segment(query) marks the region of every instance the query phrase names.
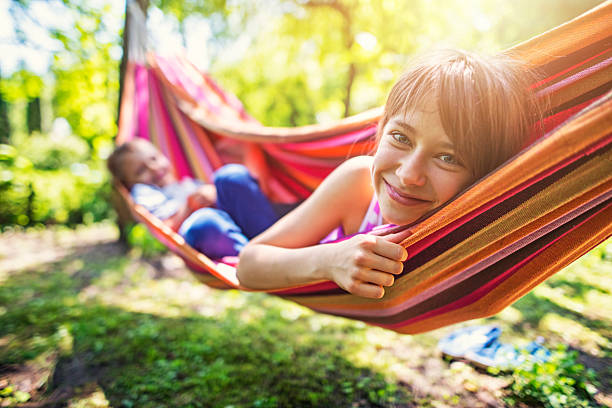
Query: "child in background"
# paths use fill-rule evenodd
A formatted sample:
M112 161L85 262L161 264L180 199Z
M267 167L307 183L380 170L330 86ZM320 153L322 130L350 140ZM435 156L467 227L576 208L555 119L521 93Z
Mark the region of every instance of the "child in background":
M407 235L406 231L384 237L360 234L347 239L322 245L322 240L331 233L335 239L369 231L384 222L399 225L415 223L450 200L467 187L517 153L528 141L532 126L540 116L541 109L529 87L535 78L522 64L506 56L485 57L462 51L447 50L426 55L399 79L390 92L378 127L376 155L352 158L336 168L304 203L254 239L242 250L237 272L241 285L256 289L275 289L330 279L347 291L360 296L379 298L384 295L384 287L394 284L394 276L401 273L408 252L398 243Z
M243 165L229 164L222 167L215 172L213 185L189 178L177 180L167 158L152 144L146 140L138 138L118 146L108 159L107 163L111 174L128 188L136 204L141 205L181 235L189 245L212 258L237 255L250 239L263 231L279 219L276 209L262 193L257 182Z

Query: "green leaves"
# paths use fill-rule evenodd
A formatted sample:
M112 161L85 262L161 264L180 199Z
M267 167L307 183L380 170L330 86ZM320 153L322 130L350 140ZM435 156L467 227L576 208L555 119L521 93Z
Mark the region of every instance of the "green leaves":
M506 397L506 401L511 404L523 403L529 406L540 406L548 408L570 408L593 407L598 406L593 397L596 390L594 385L595 375L593 371L585 367L577 361L578 355L576 351L567 351L567 347L561 345L553 354L549 361L542 363L527 363L515 369L512 375L513 381L509 387L510 395Z

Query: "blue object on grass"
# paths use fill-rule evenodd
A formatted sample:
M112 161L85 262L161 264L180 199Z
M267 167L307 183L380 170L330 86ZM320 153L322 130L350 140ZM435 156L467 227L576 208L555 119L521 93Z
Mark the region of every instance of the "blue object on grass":
M502 370L515 368L527 361L537 363L547 361L550 357L550 352L546 347L542 346L543 339L539 337L536 341L532 341L525 347L520 349L512 345L500 343L497 339L487 346L477 350L470 350L464 354L465 359L477 365L484 367L494 367Z
M437 346L444 354L454 358L463 358L468 351L476 351L485 348L497 340L502 331L499 327L491 325L486 325L482 326L469 326L454 331L440 340Z

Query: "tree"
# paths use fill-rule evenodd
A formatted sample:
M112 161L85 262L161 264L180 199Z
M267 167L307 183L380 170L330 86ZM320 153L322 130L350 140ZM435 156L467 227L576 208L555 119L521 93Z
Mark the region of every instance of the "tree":
M1 87L0 90L0 143L8 144L10 141L10 136L11 132L10 125L8 117L8 104L5 99ZM2 84L2 77L0 74L0 84Z
M36 131L41 132L41 114L40 97L34 97L28 101L26 109L26 120L27 128L29 133Z
M116 133L116 120L119 80L119 61L112 50L120 45L120 33L110 31L105 22L105 17L110 11L111 6L107 3L100 8L92 7L88 1L70 1L68 8L74 17L74 28L67 32L56 30L51 34L62 44L62 50L54 55L51 70L55 79L55 88L53 104L55 114L66 119L75 134L83 138L94 148L97 144L96 139L112 140Z
M341 16L342 24L341 30L345 49L350 51L355 41L354 35L353 18L352 8L344 4L338 0L325 1L315 0L310 0L303 4L308 8L327 8L336 12ZM351 99L351 92L357 71L355 62L353 58L349 58L347 70L347 75L346 79L344 103L344 111L343 116L348 117L350 113Z

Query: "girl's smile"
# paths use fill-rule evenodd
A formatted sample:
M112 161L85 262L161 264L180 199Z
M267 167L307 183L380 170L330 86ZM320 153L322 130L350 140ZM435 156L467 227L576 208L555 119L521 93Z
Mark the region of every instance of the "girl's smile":
M399 190L391 185L383 179L385 185L387 193L390 198L405 206L414 206L430 204L430 200L419 198L417 196L399 191Z
M372 171L373 185L378 198L380 207L385 220L393 224L404 225L415 221L428 212L444 204L472 182L471 172L460 160L452 142L444 130L440 121L435 100L429 98L424 105L404 114L392 116L383 129L378 148L373 160Z

